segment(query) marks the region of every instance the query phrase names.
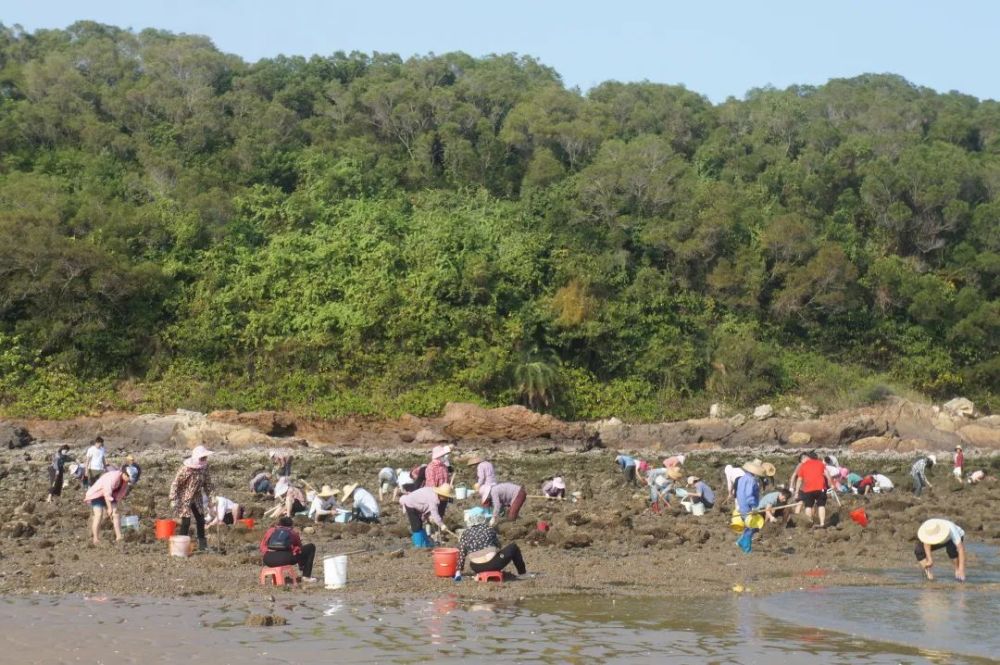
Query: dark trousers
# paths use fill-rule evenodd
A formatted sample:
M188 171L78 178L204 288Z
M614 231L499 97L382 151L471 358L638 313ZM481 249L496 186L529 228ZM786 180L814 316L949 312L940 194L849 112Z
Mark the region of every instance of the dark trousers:
M189 505L192 515L195 518L197 538L201 540L205 539L205 523L204 516L196 502L192 501ZM191 517L182 517L179 535L189 535L190 521Z
M471 570L476 573L492 571L500 571L512 561L519 575L526 574L526 568L523 557L519 548L515 543L510 543L494 555L493 559L483 564L470 563Z
M411 508L406 508L406 514L409 522L411 533L416 533L423 530L423 520L422 513L418 510Z
M49 472L50 484L49 493L54 496L60 496L64 481L64 475L62 471L56 471L54 467L49 467Z
M953 560L958 558L959 555L957 547L952 539L950 538L943 543L931 546L932 551L938 550L944 548L949 558ZM918 562L922 561L926 558L926 554L924 550L924 544L918 540L913 551Z
M637 485L636 466L628 466L623 468L623 472L627 483L633 485Z
M315 544L302 544L300 553L297 556L290 551L269 551L263 555L263 564L270 567L286 566L298 564L303 577L312 577L312 571L316 550Z
M361 511L356 509L353 512L352 516L354 520L359 522L372 524L373 523L379 523L379 516L369 517L363 515Z

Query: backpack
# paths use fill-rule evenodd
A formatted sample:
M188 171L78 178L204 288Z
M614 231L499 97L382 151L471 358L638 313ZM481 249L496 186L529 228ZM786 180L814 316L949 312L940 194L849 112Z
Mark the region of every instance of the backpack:
M277 527L268 539L267 544L267 549L271 551L290 551L292 548L292 530L287 527Z

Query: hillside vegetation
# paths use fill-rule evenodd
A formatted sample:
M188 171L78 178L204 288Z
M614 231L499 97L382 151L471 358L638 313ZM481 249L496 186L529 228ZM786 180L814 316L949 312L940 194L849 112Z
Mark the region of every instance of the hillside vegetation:
M584 93L565 87L556 71L527 56L344 54L266 59L252 64L217 50L207 38L149 30L134 32L83 21L61 31L0 27L0 406L5 414L63 417L100 409L283 408L314 416L436 414L446 400L526 404L564 417L660 419L702 412L712 400L742 407L764 399L836 409L904 390L938 399L963 394L989 410L1000 388L1000 103L918 87L895 75L870 75L783 90L757 89L718 105L680 86L608 81Z

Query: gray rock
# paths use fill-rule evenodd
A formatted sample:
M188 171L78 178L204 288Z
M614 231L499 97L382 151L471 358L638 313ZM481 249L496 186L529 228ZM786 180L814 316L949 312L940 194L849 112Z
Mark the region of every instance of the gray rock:
M974 403L966 398L959 397L948 401L942 405L943 410L954 417L973 417L975 413Z
M34 438L25 428L8 423L0 423L0 446L4 446L9 449L22 448L27 446L34 442Z
M774 408L769 404L764 404L755 408L753 412L753 417L757 420L766 420L774 415Z

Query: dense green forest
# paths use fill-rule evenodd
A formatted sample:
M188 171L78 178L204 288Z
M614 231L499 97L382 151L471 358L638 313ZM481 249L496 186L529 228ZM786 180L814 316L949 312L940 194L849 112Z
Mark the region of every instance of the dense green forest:
M966 395L988 410L1000 389L1000 103L922 88L894 75L870 75L783 90L759 89L717 105L681 86L608 81L586 92L566 88L556 71L527 56L344 54L266 59L252 64L217 50L208 38L79 22L63 31L0 27L0 407L8 415L66 416L103 409L284 408L315 416L435 414L447 400L528 404L564 417L660 419L703 412L712 400L743 407L761 400L836 409L904 390L934 398Z

